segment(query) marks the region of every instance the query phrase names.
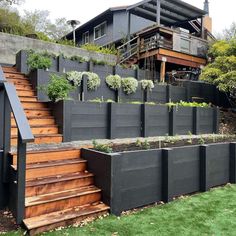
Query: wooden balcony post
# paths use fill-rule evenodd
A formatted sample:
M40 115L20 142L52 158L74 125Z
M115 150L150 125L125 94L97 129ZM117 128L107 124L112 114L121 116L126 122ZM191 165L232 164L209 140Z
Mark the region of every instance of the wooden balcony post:
M166 64L166 60L164 60L161 62L160 77L160 82L164 83L165 82L165 78Z

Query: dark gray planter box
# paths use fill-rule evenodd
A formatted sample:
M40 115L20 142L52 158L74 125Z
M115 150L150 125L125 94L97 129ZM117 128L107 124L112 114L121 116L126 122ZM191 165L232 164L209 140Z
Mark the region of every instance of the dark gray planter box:
M47 71L40 69L36 70L34 70L30 72L29 77L30 80L33 88L36 92L37 99L40 101L46 102L50 101L48 97L40 88L42 86L46 86L49 82L50 78L50 74L64 75L62 73L56 72ZM70 93L69 97L77 101L80 100L81 94L81 87L78 87Z
M212 187L222 185L230 182L230 168L232 172L232 170L230 167L231 161L230 159L232 158L230 154L230 145L229 143L226 143L222 144L217 144L205 145L201 147L202 157L202 166L204 170L205 176L205 178L203 190L208 190Z
M104 202L108 204L111 208L111 213L118 215L124 210L127 210L160 201L162 197L162 174L161 169L162 167L161 150L127 152L115 154L106 154L86 149L82 149L82 157L88 161L88 170L95 174L95 185L102 189L102 194Z
M97 73L101 80L102 81L104 82L106 77L109 75L112 75L114 71L113 66L107 65L101 65L93 64L92 68L92 72Z
M180 106L176 107L172 107L170 111L170 119L169 117L170 123L170 129L169 134L172 135L177 135L188 134L189 132L193 133L194 131L193 120L194 122L193 115L193 108L191 107L183 107Z
M28 59L27 51L23 50L19 51L16 55L16 67L17 71L22 73L27 74L29 73L29 71L27 63L27 57Z
M122 102L131 102L133 101L144 102L144 91L141 87L141 85L139 82L136 92L128 95L125 93L124 92L122 88L119 91L119 101Z
M174 148L124 152L109 154L87 149L82 149L81 156L88 161L88 170L95 174L95 185L102 189L102 200L110 206L112 214L118 215L123 211L160 201L169 202L175 197L183 195L207 190L211 187L225 184L229 182L235 183L236 177L236 143L223 143L219 144L205 145L186 146Z
M27 63L28 54L27 51L23 50L20 50L16 55L16 65L17 71L22 72L20 73L28 74L30 71L28 66ZM58 70L58 57L51 57L51 61L52 63L50 68L48 69L51 71L57 72Z
M87 82L88 78L85 74L85 76L83 76L83 80L82 84L83 92L82 99L85 101L96 99L98 98L102 100L102 101L106 101L106 100L110 99L114 101L117 101L117 92L109 88L106 83L105 80L101 80L101 85L95 90L88 90L87 86Z
M148 91L147 98L147 102L164 103L168 102L169 100L168 96L167 95L167 86L165 85L159 85L155 84L155 87L151 90L153 91Z
M59 72L77 71L82 71L80 72L87 71L88 71L88 64L90 63L86 62L83 62L75 61L65 58L64 57L60 55L58 58L58 62Z
M107 109L108 111L107 103L92 103L73 101L61 101L57 103L51 105L52 109L58 125L59 125L60 129L63 133L63 140L64 142L80 140L103 139L107 138L108 126L108 118Z
M141 105L129 104L112 104L113 108L113 115L111 121L112 122L111 126L113 130L113 136L112 138L141 137Z
M175 86L169 86L169 99L167 99L173 102L187 101L186 100L186 89L185 87Z
M163 201L167 202L171 201L174 197L199 191L200 189L200 165L199 146L188 146L186 147L181 147L170 149L163 149L163 172L164 176L163 183Z
M137 78L137 70L134 70L130 68L123 68L120 66L116 66L115 69L115 74L117 74L123 78L130 77Z
M148 105L144 104L143 107L143 122L144 126L143 131L143 137L160 136L168 135L169 131L169 110L168 106L162 105Z

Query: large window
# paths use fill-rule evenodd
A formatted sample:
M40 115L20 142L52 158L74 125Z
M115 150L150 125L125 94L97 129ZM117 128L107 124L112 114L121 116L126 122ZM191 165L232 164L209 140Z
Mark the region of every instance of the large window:
M84 33L83 34L82 39L83 37L83 44L88 44L89 42L89 31L88 31Z
M107 24L108 23L104 22L94 28L94 38L95 40L102 37L106 35L107 25Z

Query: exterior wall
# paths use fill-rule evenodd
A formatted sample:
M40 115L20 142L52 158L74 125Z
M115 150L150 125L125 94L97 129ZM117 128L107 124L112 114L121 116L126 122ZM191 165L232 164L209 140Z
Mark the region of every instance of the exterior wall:
M118 12L114 12L113 19L113 40L115 41L120 40L127 36L128 28L128 16L126 11L122 11ZM134 15L131 15L131 34L135 33L145 28L154 24L156 23Z
M120 40L126 37L127 36L128 28L128 16L126 10L121 10L123 11L115 11L111 14L113 14L113 19L112 17L104 18L103 17L96 21L96 23L90 23L88 27L83 28L83 30L81 30L76 34L77 42L79 45L83 44L82 37L83 33L89 31L90 43L94 43L99 45L103 45ZM142 29L152 25L156 23L134 15L131 15L131 33L134 33ZM97 40L94 40L94 27L95 27L105 21L107 21L107 34L103 37Z
M53 43L43 41L29 38L20 36L3 33L0 33L0 63L7 64L15 64L16 62L16 56L17 52L23 49L27 50L32 49L36 51L46 51L46 50L51 53L57 54L61 54L62 52L65 56L69 56L68 57L77 55L86 58L92 58L96 60L101 60L111 62L116 62L116 56L111 55L101 54L74 47L61 45Z
M185 52L193 55L198 56L202 56L206 55L206 48L207 44L206 41L199 38L193 37L190 36L189 38L190 44L190 48L189 52ZM174 33L173 36L173 50L176 51L181 52L181 34L179 33Z
M88 26L76 33L76 38L78 46L79 45L85 44L83 42L83 33L89 31L89 42L92 43L100 45L103 45L108 44L108 43L113 41L113 21L112 17L108 17L104 18L103 17L101 18L95 22L92 23ZM107 23L107 34L102 37L98 39L94 40L94 27L95 27L104 22L105 20Z

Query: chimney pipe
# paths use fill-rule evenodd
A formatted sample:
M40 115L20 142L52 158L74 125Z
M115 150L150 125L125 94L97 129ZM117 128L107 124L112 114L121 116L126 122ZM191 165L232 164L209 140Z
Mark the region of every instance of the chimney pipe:
M207 13L208 16L209 14L209 4L208 0L205 0L204 5L204 11L208 12Z

